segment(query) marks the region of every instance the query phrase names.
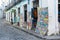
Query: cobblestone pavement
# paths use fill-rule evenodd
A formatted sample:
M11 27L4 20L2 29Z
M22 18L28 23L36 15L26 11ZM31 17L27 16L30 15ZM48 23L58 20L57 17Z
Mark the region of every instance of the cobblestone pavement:
M0 40L42 40L42 39L34 37L34 36L22 31L15 28L8 24L4 23L4 20L0 20Z

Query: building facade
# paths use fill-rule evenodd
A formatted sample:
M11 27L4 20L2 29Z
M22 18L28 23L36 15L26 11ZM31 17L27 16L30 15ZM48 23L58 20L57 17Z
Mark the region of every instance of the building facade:
M57 4L58 4L58 1L55 1L55 0L48 0L47 2L46 0L21 0L20 2L19 0L15 1L15 3L13 3L13 6L11 6L11 8L9 7L9 8L8 7L6 12L6 21L11 22L13 24L17 23L17 24L19 27L27 29L27 30L32 30L35 31L36 33L39 33L40 35L51 35L51 34L56 34L59 33L58 20L57 20L58 19L58 14L57 13L59 12L57 11L58 9L57 8L58 7ZM53 31L54 28L54 31ZM19 1L19 2L18 1ZM50 3L51 2L51 3ZM12 4L11 4L12 5Z

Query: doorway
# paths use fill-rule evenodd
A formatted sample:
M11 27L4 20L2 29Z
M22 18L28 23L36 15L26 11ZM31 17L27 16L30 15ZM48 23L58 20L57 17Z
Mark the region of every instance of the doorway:
M25 14L24 12L24 21L27 22L27 10L24 10Z
M58 0L58 21L59 25L58 23L59 29L59 34L60 32L60 1Z
M11 24L13 24L13 20L12 11L11 14Z
M31 29L35 31L37 24L38 17L38 13L37 9L39 6L39 0L35 0L31 3L33 3L32 14L31 13L32 17L32 28Z
M14 23L16 23L16 10L14 10Z
M37 12L37 8L33 7L35 8L32 8L32 30L34 30L35 31L37 23L38 13Z
M24 7L24 26L26 29L27 25L27 4L25 4Z
M24 22L28 23L27 22L27 5L28 4L24 5Z
M58 21L60 24L60 4L58 4Z

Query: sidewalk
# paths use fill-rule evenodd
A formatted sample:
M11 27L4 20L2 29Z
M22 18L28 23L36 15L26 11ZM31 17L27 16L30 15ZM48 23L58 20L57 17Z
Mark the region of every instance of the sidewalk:
M35 32L31 30L27 30L27 29L16 26L16 24L13 24L12 26L17 29L21 30L27 33L29 33L29 34L41 39L48 40L60 40L60 36L42 36L39 34L38 34ZM12 25L8 22L6 22L6 23Z

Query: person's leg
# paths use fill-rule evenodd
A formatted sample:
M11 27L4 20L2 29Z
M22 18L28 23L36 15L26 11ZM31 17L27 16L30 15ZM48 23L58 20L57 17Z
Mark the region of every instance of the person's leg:
M32 24L32 30L36 31L35 30L35 19L33 19Z

